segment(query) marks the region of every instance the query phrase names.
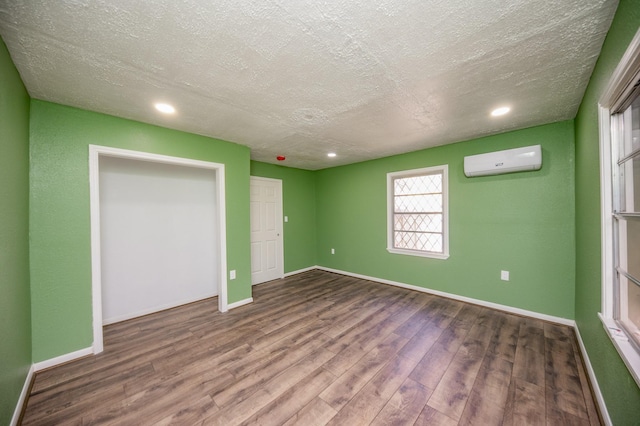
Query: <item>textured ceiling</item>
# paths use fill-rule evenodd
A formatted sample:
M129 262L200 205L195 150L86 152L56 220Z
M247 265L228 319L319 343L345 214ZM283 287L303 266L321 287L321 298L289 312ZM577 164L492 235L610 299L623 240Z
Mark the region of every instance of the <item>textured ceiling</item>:
M0 33L32 97L249 145L253 159L277 164L276 155L286 155L285 165L313 170L361 161L574 117L617 6L617 0L332 0L320 2L309 0L157 0L153 1L113 0L1 0L0 5ZM172 116L162 116L151 105L159 101L171 102L178 111ZM503 104L513 107L508 116L490 118L490 110ZM334 159L325 156L330 150L338 154Z

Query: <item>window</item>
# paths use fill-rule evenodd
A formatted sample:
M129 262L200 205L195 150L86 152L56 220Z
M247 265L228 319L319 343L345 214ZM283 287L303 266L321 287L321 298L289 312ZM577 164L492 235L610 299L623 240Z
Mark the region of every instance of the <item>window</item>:
M619 295L617 299L617 319L636 345L640 348L640 97L638 92L630 106L612 115L612 152L617 152L612 166L613 172L613 213L614 257L615 273Z
M640 386L640 58L640 30L625 54L600 102L602 224L603 246L603 302L601 318L609 335L635 380Z
M397 172L387 174L388 194L388 243L387 250L392 253L403 254L444 259L448 258L448 165Z

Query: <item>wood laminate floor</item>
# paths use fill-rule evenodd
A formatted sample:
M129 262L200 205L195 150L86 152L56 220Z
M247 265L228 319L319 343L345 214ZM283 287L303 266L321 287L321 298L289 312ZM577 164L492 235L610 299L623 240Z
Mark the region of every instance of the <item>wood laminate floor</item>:
M105 353L36 373L23 419L23 425L239 425L468 425L600 425L572 328L404 289L316 270L254 287L254 303L223 314L217 312L216 298L104 327Z

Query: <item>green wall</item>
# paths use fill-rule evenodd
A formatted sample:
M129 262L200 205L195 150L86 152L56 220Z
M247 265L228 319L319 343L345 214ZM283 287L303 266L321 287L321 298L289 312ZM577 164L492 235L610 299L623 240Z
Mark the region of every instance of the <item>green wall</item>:
M249 227L249 193L250 153L247 147L204 137L32 99L30 136L31 146L30 224L31 234L31 276L33 360L37 362L92 346L92 327L88 153L88 145L92 144L221 163L225 164L227 237L227 267L237 270L237 279L228 283L229 304L251 297Z
M316 206L315 173L311 171L274 165L255 161L251 161L251 176L272 178L282 180L283 190L283 215L288 216L288 222L284 223L284 269L285 273L299 270L317 265L316 256Z
M9 424L31 365L31 312L29 282L29 230L28 226L29 194L29 96L1 38L0 41L0 424Z
M249 161L249 149L234 144L36 100L31 102L4 45L0 43L0 314L0 424L9 423L30 365L92 345L91 284L89 223L88 144L96 144L222 163L226 164L228 269L237 269L238 279L229 282L229 302L250 298L249 201L249 175L283 179L284 214L290 217L285 227L285 272L317 265L383 278L576 320L614 424L636 424L640 418L640 392L602 328L597 315L601 308L600 257L600 217L597 101L628 44L640 25L640 0L622 0L575 121L567 121L357 164L314 172ZM438 165L449 164L450 216L450 259L443 260L389 254L386 250L386 172ZM542 143L544 164L542 171L468 179L462 174L462 160L465 155ZM506 283L499 280L500 269L511 271L511 281Z
M599 137L597 103L614 70L640 25L640 0L621 0L613 22L587 89L575 121L576 147L576 288L575 300L577 324L614 425L640 424L640 390L629 373L605 332L597 315L601 310L601 235L599 153Z
M319 171L317 183L318 263L323 266L404 283L570 319L574 318L574 149L573 121L557 123L356 164ZM391 254L386 251L387 214L386 173L430 166L449 164L450 257L446 260ZM524 146L542 144L544 165L540 171L474 178L466 178L463 173L463 156ZM510 282L500 281L500 270L510 270ZM330 248L335 248L335 255L330 254Z

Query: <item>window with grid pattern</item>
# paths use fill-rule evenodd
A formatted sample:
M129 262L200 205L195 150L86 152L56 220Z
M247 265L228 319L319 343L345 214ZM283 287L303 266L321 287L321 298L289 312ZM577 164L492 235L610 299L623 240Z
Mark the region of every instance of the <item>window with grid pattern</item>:
M447 165L391 173L387 174L388 188L388 251L393 253L432 257L444 259L448 257L447 176Z

